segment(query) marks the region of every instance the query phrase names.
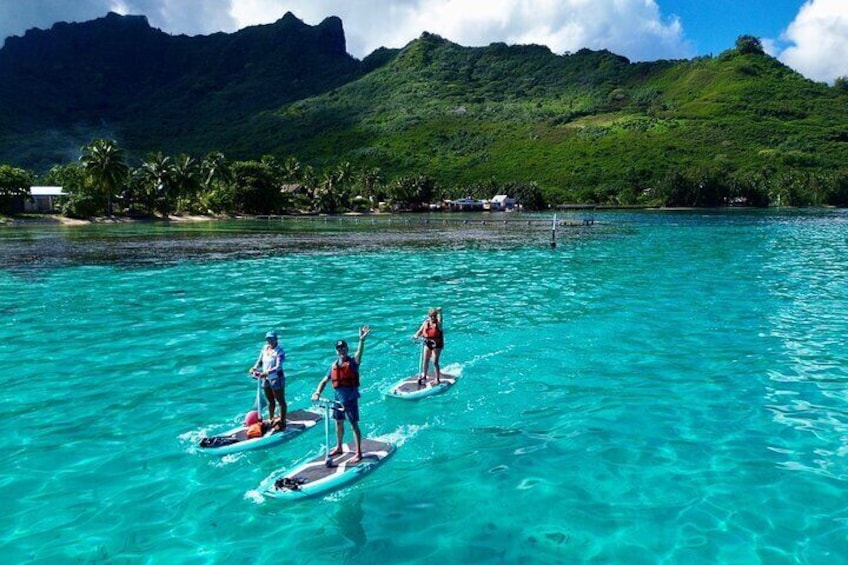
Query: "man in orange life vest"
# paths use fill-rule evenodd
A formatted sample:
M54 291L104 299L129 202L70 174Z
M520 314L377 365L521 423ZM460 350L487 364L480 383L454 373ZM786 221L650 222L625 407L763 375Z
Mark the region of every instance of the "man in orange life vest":
M349 421L354 434L356 454L350 462L355 463L362 459L361 442L361 434L359 426L359 417L358 400L360 396L359 389L359 367L364 347L365 340L371 329L366 325L359 329L359 341L357 351L353 357L349 357L347 343L343 340L336 342L336 350L338 358L331 367L328 373L320 382L311 399L317 400L327 383L331 382L335 392L335 399L343 405L343 410L334 410L333 417L336 422L336 430L337 444L335 448L329 455L334 456L342 454L343 450L344 422L345 418Z

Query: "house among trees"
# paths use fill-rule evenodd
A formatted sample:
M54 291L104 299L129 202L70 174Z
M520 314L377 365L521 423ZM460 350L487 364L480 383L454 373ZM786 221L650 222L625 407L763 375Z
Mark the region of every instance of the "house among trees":
M448 209L452 211L482 211L484 208L484 201L475 199L470 197L448 201Z
M24 211L31 213L51 213L55 212L55 200L59 197L66 196L61 186L32 186L29 190L29 194L24 203Z
M514 210L516 203L515 199L508 196L509 195L501 194L493 197L490 202L490 211L501 211Z
M283 184L281 187L281 192L289 194L293 196L309 196L309 192L306 186L302 184L298 183L292 183L290 184Z

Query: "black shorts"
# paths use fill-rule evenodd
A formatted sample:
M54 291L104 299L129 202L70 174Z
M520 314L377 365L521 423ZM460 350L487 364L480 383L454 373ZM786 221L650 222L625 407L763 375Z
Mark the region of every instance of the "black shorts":
M444 345L443 340L430 339L426 339L425 342L426 347L431 350L438 349L443 349Z

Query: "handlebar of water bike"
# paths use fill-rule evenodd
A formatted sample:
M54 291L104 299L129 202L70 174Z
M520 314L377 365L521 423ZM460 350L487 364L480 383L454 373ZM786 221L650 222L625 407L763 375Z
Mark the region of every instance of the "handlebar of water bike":
M313 404L320 406L324 408L332 408L340 411L344 410L343 404L336 400L319 397L318 399L313 400Z

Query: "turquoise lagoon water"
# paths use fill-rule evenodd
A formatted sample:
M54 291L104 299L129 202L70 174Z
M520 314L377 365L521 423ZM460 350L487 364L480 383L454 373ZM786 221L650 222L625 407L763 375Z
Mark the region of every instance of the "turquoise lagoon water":
M5 562L158 563L833 563L848 556L848 253L848 213L841 211L753 213L597 213L594 226L561 228L554 250L545 224L458 222L345 222L249 221L167 225L0 228L0 378L3 410L0 491L0 550ZM268 329L279 329L287 354L289 406L303 407L332 359L335 339L354 340L360 323L373 328L364 356L361 410L365 435L393 440L400 448L386 463L347 489L296 504L263 498L255 489L268 474L320 452L325 440L322 425L279 447L217 459L195 452L198 438L222 431L244 416L256 389L246 374ZM448 339L442 363L462 376L451 392L416 403L388 398L381 394L390 383L415 371L419 351L410 338L429 306L443 306Z

